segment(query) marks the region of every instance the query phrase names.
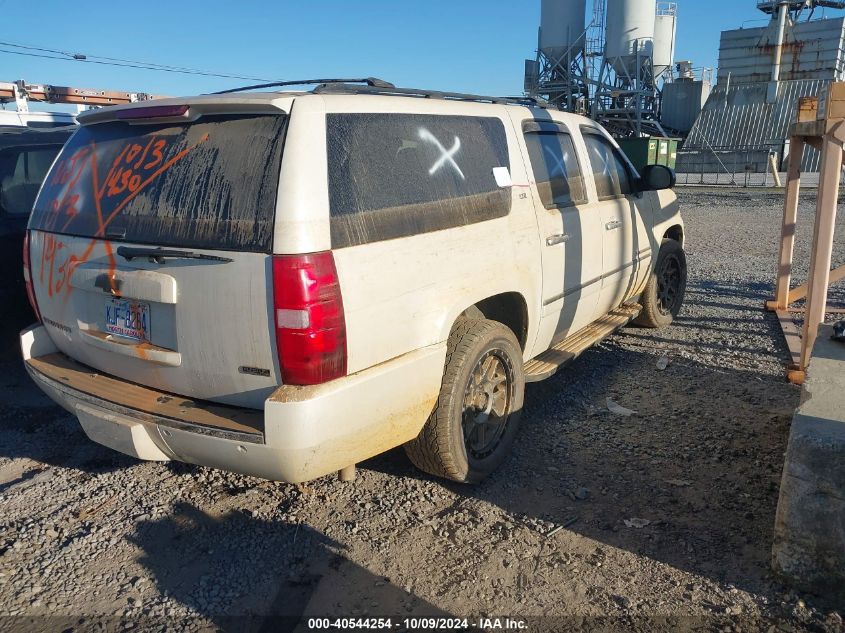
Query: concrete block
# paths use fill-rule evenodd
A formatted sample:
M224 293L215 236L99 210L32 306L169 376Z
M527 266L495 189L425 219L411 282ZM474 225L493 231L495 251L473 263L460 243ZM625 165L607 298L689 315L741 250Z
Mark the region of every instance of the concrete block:
M775 523L773 554L773 569L797 589L825 597L837 602L845 602L845 345L831 340L832 326L821 326L802 393L801 404L792 422Z

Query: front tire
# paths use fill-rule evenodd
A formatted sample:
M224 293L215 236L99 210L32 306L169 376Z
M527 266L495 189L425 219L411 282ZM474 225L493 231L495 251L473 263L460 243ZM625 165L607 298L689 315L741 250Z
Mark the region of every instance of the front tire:
M437 404L419 436L405 445L406 454L416 467L430 474L463 483L476 483L483 480L499 466L509 453L516 435L523 406L525 384L521 349L512 331L500 323L488 320L460 318L456 323L449 338L444 376Z
M687 281L687 265L685 253L680 243L671 239L664 239L659 252L655 268L651 275L641 298L642 312L634 321L636 325L648 328L660 328L670 326L679 313L684 299Z

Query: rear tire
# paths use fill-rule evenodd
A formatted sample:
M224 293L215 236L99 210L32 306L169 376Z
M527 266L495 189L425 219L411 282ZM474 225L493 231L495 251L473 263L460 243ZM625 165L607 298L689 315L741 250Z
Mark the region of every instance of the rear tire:
M509 454L517 432L523 406L525 384L521 349L512 331L500 323L488 320L460 318L449 336L444 376L437 404L419 436L404 446L406 453L416 467L430 474L463 483L478 483L496 469Z
M658 254L655 270L651 274L641 299L642 311L634 321L636 325L647 328L661 328L670 326L679 313L683 303L687 280L687 265L685 253L680 243L671 239L664 239Z

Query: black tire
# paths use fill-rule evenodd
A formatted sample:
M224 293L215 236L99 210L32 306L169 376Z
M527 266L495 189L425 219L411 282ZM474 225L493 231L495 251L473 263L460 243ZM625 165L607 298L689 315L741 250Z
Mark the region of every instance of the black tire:
M678 314L683 304L687 281L687 265L685 253L680 243L671 239L664 239L659 252L655 268L651 275L641 298L642 312L634 321L636 325L648 328L660 328L670 326Z
M515 439L523 406L525 384L521 349L512 331L500 323L488 320L460 318L456 323L449 337L444 375L438 400L432 413L418 437L405 445L406 454L415 466L430 474L463 483L479 483L497 468L507 456Z

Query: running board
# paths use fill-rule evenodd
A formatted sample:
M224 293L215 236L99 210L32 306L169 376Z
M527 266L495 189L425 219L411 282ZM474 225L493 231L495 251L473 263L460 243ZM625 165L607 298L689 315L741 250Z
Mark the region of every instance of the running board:
M582 353L626 325L632 320L638 316L642 308L639 304L624 304L569 338L565 339L534 359L524 364L525 382L537 382L547 379L556 373L560 367L576 358Z

